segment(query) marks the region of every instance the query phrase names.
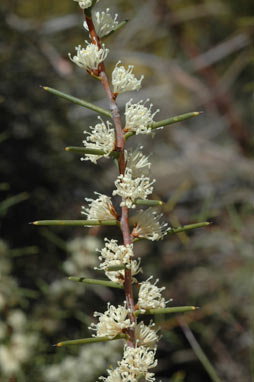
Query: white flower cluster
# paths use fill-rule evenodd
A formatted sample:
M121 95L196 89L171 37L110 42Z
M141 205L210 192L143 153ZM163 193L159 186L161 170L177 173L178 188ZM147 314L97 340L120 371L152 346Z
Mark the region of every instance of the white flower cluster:
M134 254L133 253L133 244L125 246L123 245L118 245L117 240L112 239L110 240L106 238L105 239L105 247L100 251L101 255L99 258L101 262L100 267L102 269L106 270L108 267L118 265L124 265L127 267L125 268L130 268L131 260Z
M36 335L31 333L28 333L27 328L27 320L25 315L20 309L15 309L8 312L5 322L0 323L0 368L2 375L6 377L10 377L17 373L21 370L22 364L28 361L32 353L34 347L38 339Z
M0 239L0 318L0 371L3 381L9 380L17 373L21 372L23 364L25 364L30 358L34 350L35 345L38 340L37 335L28 331L27 319L25 314L18 306L20 303L21 296L19 287L15 279L10 274L12 268L8 251L8 246Z
M118 16L116 13L113 19L109 12L110 10L111 9L107 8L105 13L104 11L100 12L96 12L93 20L97 36L98 34L99 38L101 38L108 35L110 33L118 26L118 22L117 20ZM86 22L85 21L83 25L86 30L89 30Z
M118 283L123 284L124 278L124 273L125 273L124 269L115 271L109 271L108 267L125 265L127 268L131 269L131 275L133 276L143 271L140 267L140 259L132 260L133 255L133 245L123 246L125 245L118 245L116 240L112 239L110 240L105 237L105 247L100 251L101 255L99 259L101 263L97 269L104 270L106 275L110 280ZM132 281L137 281L134 277Z
M110 338L114 338L118 334L122 333L123 329L129 328L133 326L128 315L129 315L129 311L126 306L126 301L123 306L119 305L118 307L113 306L108 303L108 309L104 313L94 312L94 317L99 317L99 322L96 324L92 323L89 329L96 331L96 337L106 336Z
M94 127L90 126L91 132L85 131L83 133L87 135L86 140L82 141L86 149L95 149L104 151L104 154L99 155L95 155L85 154L85 157L80 160L89 160L96 164L98 159L105 157L109 157L110 153L114 150L115 146L115 132L113 128L111 128L112 124L107 121L105 125L104 121L99 117L98 118L101 123L97 123Z
M141 83L144 77L143 75L141 76L139 80L136 78L132 72L134 67L133 65L129 65L127 71L123 66L119 66L120 62L122 61L118 61L112 73L112 82L114 93L123 93L129 91L139 90L141 87Z
M81 45L77 46L75 49L78 53L72 58L70 53L68 54L70 59L77 65L80 67L85 69L89 71L97 70L100 63L104 61L106 58L109 52L109 50L105 48L105 47L104 43L100 49L99 49L97 45L92 43L88 43L86 40L87 47L82 49Z
M83 212L82 213L86 215L88 220L113 220L117 219L117 214L111 201L110 197L107 196L99 193L95 192L99 197L96 199L85 198L85 200L89 203L90 203L88 208L87 208L83 206L82 208Z
M152 130L151 126L153 121L154 116L159 112L159 108L153 113L151 112L152 104L150 104L149 108L144 105L150 100L148 99L144 102L142 100L135 104L132 104L132 98L126 104L125 108L125 112L126 122L125 131L134 132L136 135L141 134L150 134Z
M87 346L80 347L79 352L75 356L71 355L67 355L60 363L54 363L47 367L44 366L42 371L45 382L57 382L61 381L66 382L94 382L98 376L103 373L109 364L115 363L119 360L122 346L121 341L110 341L103 343L91 344Z
M154 284L151 284L150 281L153 277L154 276L150 276L146 281L140 283L140 285L138 297L138 301L137 306L138 304L139 309L144 310L161 308L165 308L167 303L161 294L162 291L165 290L165 287L160 287L162 288L157 287L156 283L157 284L159 280L157 279Z
M146 381L150 382L154 382L154 373L149 372L149 369L155 367L157 364L157 360L155 360L155 351L145 347L141 346L136 348L125 346L122 360L118 362L118 367L112 371L111 369L107 370L109 374L107 378L103 377L99 378L105 382L138 382L142 376Z
M72 0L78 2L81 9L85 9L91 7L93 2L92 0ZM100 0L95 1L97 2Z
M137 346L143 346L151 348L155 348L159 339L159 338L157 334L157 330L154 330L155 325L152 321L147 325L146 326L142 320L140 323L135 326L135 339L136 337Z
M124 175L120 174L117 178L115 182L116 190L113 191L113 195L120 195L123 199L120 205L122 206L126 206L129 208L136 208L135 201L138 199L147 199L147 196L151 194L153 190L153 185L156 180L150 181L149 177L146 177L142 174L140 177L134 178L132 172L131 168L126 167Z
M136 221L135 225L131 234L135 237L145 238L153 241L156 240L162 239L167 233L169 229L167 229L168 224L166 223L162 224L161 225L159 221L162 215L163 214L157 215L155 211L154 213L151 208L146 209L148 210L143 211L143 210L139 211L139 212L135 219Z

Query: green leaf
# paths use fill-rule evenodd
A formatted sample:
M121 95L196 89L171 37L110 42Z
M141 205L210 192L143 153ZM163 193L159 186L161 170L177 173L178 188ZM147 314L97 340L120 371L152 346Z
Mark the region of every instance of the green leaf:
M137 310L134 312L135 316L144 315L164 314L177 313L189 311L193 311L199 309L198 307L192 306L184 306L180 307L173 307L163 308L153 309L149 309L144 312L141 310Z
M183 121L200 115L203 112L190 112L192 113L188 113L176 116L163 120L157 122L153 122L152 125L148 126L148 129L150 126L152 130L156 129L160 127L166 126ZM129 132L125 134L125 140L134 135L135 135L135 132Z
M166 126L183 121L200 115L203 112L190 112L192 113L188 113L180 115L163 120L156 122L153 123L151 127L153 129L160 128L158 127Z
M114 219L110 220L47 220L35 221L29 224L31 224L41 226L97 226L101 225L110 226L119 226L120 224L118 220L112 220Z
M139 199L135 201L136 206L137 205L154 206L159 206L163 205L163 202L159 200L147 200Z
M107 266L106 271L116 271L125 269L127 267L123 264L119 265L117 265L108 267Z
M67 278L72 281L84 283L84 284L99 285L114 288L123 289L123 287L121 284L106 280L88 279L90 278L80 277L76 277L72 276Z
M84 148L86 147L71 146L69 146L65 148L65 151L77 153L82 155L86 154L93 155L102 155L106 154L103 150ZM114 158L118 158L120 156L120 152L114 151L113 150L110 154L110 156Z
M95 105L88 102L72 96L52 88L44 86L42 86L43 89L48 92L55 95L60 97L66 99L66 100L94 111L107 117L112 118L112 116L111 112L105 109Z
M96 337L88 338L73 340L63 341L56 344L55 346L60 347L70 345L76 345L94 343L103 342L116 340L121 339L128 339L128 335L126 334L120 334L112 338L110 338L106 336L102 337Z
M178 227L171 227L167 233L169 235L178 233L194 229L203 227L208 226L212 224L211 222L199 222L201 223L196 223L182 226Z
M106 154L103 150L93 149L91 149L83 147L69 146L70 147L65 147L65 151L78 153L84 155L82 154L98 155L102 155Z

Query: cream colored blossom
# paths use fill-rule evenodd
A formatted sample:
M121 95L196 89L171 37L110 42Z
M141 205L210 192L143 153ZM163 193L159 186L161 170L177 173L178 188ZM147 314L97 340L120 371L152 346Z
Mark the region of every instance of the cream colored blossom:
M119 305L118 307L109 304L107 305L108 309L104 313L94 312L94 317L99 317L99 322L96 324L92 323L89 329L96 331L96 335L93 335L98 337L105 336L112 338L121 333L123 329L127 329L133 325L128 317L129 311L126 306L126 301L123 306Z
M139 177L143 175L148 177L151 165L152 164L148 161L148 157L146 156L140 151L143 147L141 145L139 148L133 151L129 151L125 150L125 156L127 163L127 167L131 169L133 178Z
M90 126L91 132L85 131L83 133L87 135L86 140L83 141L84 146L89 149L95 149L104 151L105 154L99 155L95 155L85 154L85 157L80 160L89 160L96 164L98 159L105 157L107 158L114 149L115 147L115 132L113 128L111 128L112 124L107 121L105 125L104 121L99 117L98 118L100 122L95 125L95 127Z
M96 34L101 38L107 35L111 32L117 27L118 23L117 19L119 14L115 14L114 18L110 15L109 10L111 9L107 8L105 13L104 11L100 12L96 12L93 17L94 27L95 25ZM85 21L83 25L86 30L89 30L86 22Z
M143 175L139 177L133 179L132 170L126 167L124 175L120 174L115 182L116 190L113 191L113 195L117 195L122 196L123 200L120 205L122 206L126 206L129 208L136 208L135 201L138 199L147 199L147 196L151 194L153 190L153 184L156 180L150 181L151 180Z
M117 271L105 271L105 275L112 281L118 283L123 284L124 280L125 272L125 270L119 270ZM131 261L130 270L131 268L132 282L137 282L137 281L135 277L132 277L138 274L143 272L141 267L140 266L141 260L139 257L136 261L136 259ZM118 261L112 261L112 265L118 265L117 262Z
M85 9L90 7L92 6L92 2L94 1L90 0L73 0L77 2L78 2L81 9ZM100 0L95 1L97 2Z
M100 251L101 255L99 258L101 262L100 267L100 269L102 269L106 270L108 267L116 265L124 265L128 268L130 268L131 262L131 258L134 256L133 251L133 244L128 245L126 246L122 245L118 245L117 240L112 239L110 240L106 238L105 239L105 247Z
M88 220L110 220L114 219L114 221L117 217L117 214L111 201L110 197L107 196L96 192L94 193L99 196L97 199L85 198L86 202L88 202L90 206L86 207L82 206L82 213L86 215Z
M120 60L116 65L112 73L112 82L114 93L123 93L129 91L139 90L141 87L141 83L144 77L143 75L138 79L136 78L132 72L134 67L133 65L129 65L127 70L123 67L125 66L120 66L118 65L122 62Z
M109 377L99 377L99 379L105 382L128 382L128 380L126 378L124 379L121 373L120 367L115 369L108 369L107 371L109 375L107 376Z
M124 352L122 360L118 362L118 366L123 377L126 374L130 376L129 381L138 381L139 377L143 376L146 381L153 382L154 380L154 373L147 371L151 368L154 368L157 364L157 360L154 359L156 350L152 350L143 346L137 347L135 348L125 345Z
M102 377L98 378L106 382L137 382L141 381L141 378L149 382L154 382L154 373L149 372L149 369L155 367L157 364L157 360L154 359L155 355L155 350L150 349L142 346L134 348L126 345L124 348L124 352L122 360L118 362L118 367L114 369L108 369L108 377Z
M153 114L151 110L153 105L150 104L149 108L144 105L149 102L149 98L145 102L142 100L137 103L132 104L132 98L126 103L125 110L125 114L126 122L125 131L134 132L136 135L141 134L148 134L152 132L151 124L152 126L154 116L159 112L158 108Z
M152 321L148 324L150 325L145 325L143 321L142 321L137 325L135 327L135 336L137 343L138 346L143 346L151 348L154 348L159 340L159 336L157 335L157 331L153 329L155 325Z
M153 241L161 239L166 235L168 231L167 226L169 225L166 223L162 224L161 225L159 221L162 215L162 214L158 215L151 209L153 208L148 208L146 211L140 210L138 214L135 219L135 223L136 223L131 234L135 237L145 238Z
M101 255L99 259L101 262L98 268L94 268L97 269L104 270L106 275L111 281L123 284L124 278L125 270L109 271L107 269L112 266L124 265L131 270L131 275L133 276L143 271L140 266L141 259L133 260L132 257L134 256L133 251L133 244L125 246L123 245L118 245L117 240L111 239L105 239L105 247L99 251ZM136 280L134 277L133 279L134 283Z
M139 309L144 310L161 308L165 308L166 306L167 301L162 297L161 292L166 289L165 288L165 287L158 288L156 284L157 284L159 280L157 279L154 284L151 284L150 281L153 277L151 275L145 282L141 282L140 285L138 297L138 301L137 306L138 304Z
M0 366L3 376L7 376L11 377L11 376L19 371L21 367L22 363L27 362L32 353L32 348L34 347L37 340L36 336L32 334L24 333L14 333L10 338L8 343L0 345Z
M73 58L72 58L70 53L68 54L70 59L77 65L80 67L85 69L89 71L98 69L98 65L105 60L109 52L109 50L105 48L105 45L103 44L100 50L96 44L89 43L86 41L87 45L86 48L82 48L81 45L78 46L74 49L77 51L77 55L73 56Z

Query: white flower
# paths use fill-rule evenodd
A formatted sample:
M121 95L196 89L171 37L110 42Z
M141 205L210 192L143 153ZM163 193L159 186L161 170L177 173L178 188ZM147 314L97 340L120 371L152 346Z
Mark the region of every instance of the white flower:
M152 130L151 125L153 121L154 116L159 112L158 108L154 113L150 112L153 105L151 103L149 108L144 105L150 100L148 98L145 102L142 100L135 104L132 104L132 98L126 104L125 109L126 125L124 130L130 132L134 132L136 135L141 134L149 134Z
M115 182L116 190L113 191L113 195L117 195L121 196L124 200L119 204L122 206L126 206L129 208L136 208L135 201L137 199L147 199L147 196L151 194L153 190L153 184L155 180L151 181L148 177L141 175L141 177L133 178L132 171L131 169L126 167L124 175L119 175Z
M129 91L139 90L141 87L141 83L144 77L143 75L141 76L139 80L135 77L132 71L134 67L133 65L128 66L128 67L127 71L123 66L118 66L121 62L120 60L116 65L112 73L112 86L113 84L114 93L123 93Z
M158 342L159 338L157 334L157 331L152 328L156 325L151 321L148 326L143 323L145 322L141 321L138 325L135 326L135 336L137 343L138 346L144 346L152 348L155 347L157 342Z
M117 19L118 15L119 14L115 14L114 19L112 17L109 12L110 8L107 8L105 13L104 11L100 12L96 12L93 18L94 26L95 26L96 34L101 38L107 35L111 32L117 27L118 23ZM89 31L86 21L83 25L85 29Z
M88 208L87 208L83 206L82 207L83 212L82 213L86 215L88 220L108 220L117 219L117 214L111 201L110 197L107 196L99 193L95 192L99 197L97 199L85 198L85 200L89 203L90 203Z
M165 288L165 287L158 288L156 285L159 280L157 279L153 285L149 281L154 277L150 276L145 282L141 282L138 296L138 300L137 304L139 308L139 309L144 310L161 308L165 308L167 301L161 296L161 292L166 289Z
M105 48L105 45L103 44L101 49L100 50L96 44L89 43L86 41L87 45L86 48L82 48L81 45L80 45L75 48L77 52L77 55L72 58L70 53L68 54L70 59L77 65L80 67L84 68L89 71L93 70L97 70L100 63L105 60L109 52L109 50Z
M105 247L100 251L101 255L99 258L102 262L100 265L100 269L102 269L106 270L108 267L116 265L126 265L127 268L130 268L131 262L131 258L134 256L133 251L133 244L128 245L126 246L117 244L117 240L112 239L110 240L106 238L105 239Z
M79 3L80 8L84 9L88 8L92 6L92 2L94 1L90 0L80 0L82 1L78 0L73 0ZM98 3L99 0L97 0Z
M151 168L151 163L148 161L148 157L146 156L140 151L143 147L141 146L140 148L133 151L125 151L125 157L127 161L127 167L131 169L133 178L140 177L142 174L146 176L149 174L150 166Z
M42 371L45 382L55 382L59 381L68 382L94 382L99 374L103 372L107 368L109 364L115 363L119 360L120 346L120 341L108 341L80 347L78 353L73 356L65 356L61 362L55 363L48 366L44 366ZM84 365L90 366L85 368Z
M104 313L94 312L94 317L99 317L99 322L96 324L92 323L89 329L96 331L96 337L106 336L110 338L114 338L117 335L121 333L123 329L127 329L133 325L128 317L129 311L126 306L126 301L123 306L119 305L118 307L109 304L107 305L108 309Z
M154 360L155 354L155 350L148 349L142 346L134 348L125 346L124 350L123 359L118 362L118 367L113 370L108 368L107 373L109 374L107 378L103 377L98 378L106 382L137 382L142 380L139 378L143 378L149 382L154 382L154 373L147 371L157 365L157 360Z
M133 229L132 234L134 237L139 237L148 239L154 241L154 240L158 240L162 238L167 234L168 230L166 227L169 225L167 223L161 224L160 224L159 220L162 215L163 214L157 215L155 211L153 213L152 208L148 208L146 211L140 210L138 214L135 219L136 223Z
M155 367L157 364L157 360L154 359L155 355L155 351L148 348L142 346L134 348L129 346L125 345L124 352L122 360L118 362L118 366L120 370L122 375L126 374L130 376L129 381L138 381L139 377L143 376L147 381L152 382L154 381L154 373L147 372L149 369Z
M111 281L123 284L124 278L125 270L109 271L106 269L111 266L124 265L131 270L131 275L133 276L143 271L140 266L141 259L135 260L131 260L134 255L133 252L133 244L125 246L123 245L118 245L116 240L112 239L110 240L105 237L105 247L100 251L101 255L99 258L101 263L97 269L104 270L106 275ZM137 281L133 277L133 282Z
M87 135L86 140L83 141L84 146L89 149L95 149L104 151L105 154L99 155L95 155L85 154L85 158L81 158L81 160L89 160L96 164L98 159L105 157L109 157L110 153L114 150L115 146L115 132L113 128L111 128L112 124L107 121L107 126L104 122L99 116L100 123L96 123L95 127L90 126L91 132L83 131Z
M108 369L107 371L109 375L107 376L109 377L99 377L99 379L105 382L128 382L127 380L122 378L121 372L120 368L117 368L113 370L112 369Z
M25 333L14 333L11 337L9 343L0 345L0 362L1 370L3 374L9 377L16 373L20 370L21 364L27 361L31 355L32 349L35 345L37 339L34 335Z

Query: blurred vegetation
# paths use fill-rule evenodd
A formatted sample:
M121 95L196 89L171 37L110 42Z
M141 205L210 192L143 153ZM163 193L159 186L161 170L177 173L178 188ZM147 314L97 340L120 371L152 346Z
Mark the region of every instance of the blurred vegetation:
M157 180L155 196L164 201L163 211L171 225L186 224L207 219L215 222L210 228L197 230L188 235L180 234L158 243L137 242L137 254L143 257L144 278L153 273L167 289L167 298L173 298L176 305L199 305L201 310L183 316L161 317L158 323L162 328L163 337L158 350L159 364L156 372L159 380L166 382L201 382L211 380L238 382L254 380L254 329L253 188L253 52L254 6L252 1L174 0L119 1L103 0L97 5L98 9L108 7L119 14L119 19L129 19L127 26L105 42L112 51L106 62L109 73L120 58L124 64L134 64L137 75L143 73L146 77L140 94L122 95L118 101L122 108L130 97L136 100L150 97L155 106L161 109L158 119L195 110L206 111L199 118L157 132L154 139L137 137L134 144L142 143L146 152L151 153L152 171ZM113 228L94 229L72 228L35 228L27 223L39 219L78 219L84 198L93 196L93 191L110 193L116 171L111 161L103 161L97 166L79 161L79 156L63 151L66 145L81 145L83 130L96 121L95 114L44 92L39 85L47 85L105 107L107 103L99 84L69 62L66 54L88 37L82 27L82 16L73 0L30 1L10 0L0 3L1 40L0 45L0 106L2 125L0 136L0 211L1 243L0 254L1 268L0 291L0 382L55 381L71 382L94 381L117 357L117 348L112 349L112 360L104 359L105 350L101 350L101 359L90 374L78 370L75 360L91 365L91 356L82 348L55 349L52 345L60 340L85 337L93 310L121 297L120 293L99 287L95 289L74 284L66 279L72 269L76 275L96 275L93 266L94 246L89 247L90 239L100 240L106 235L116 235ZM17 358L18 368L8 374L1 364L5 347L18 346L12 344L16 329L21 338L31 336L27 352ZM23 326L15 326L13 316L18 317ZM196 345L195 338L207 358L203 358ZM91 260L82 264L82 253ZM1 297L9 302L1 307Z

